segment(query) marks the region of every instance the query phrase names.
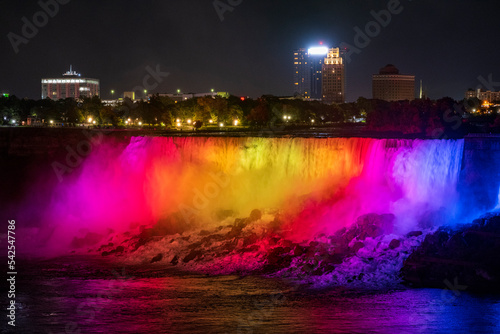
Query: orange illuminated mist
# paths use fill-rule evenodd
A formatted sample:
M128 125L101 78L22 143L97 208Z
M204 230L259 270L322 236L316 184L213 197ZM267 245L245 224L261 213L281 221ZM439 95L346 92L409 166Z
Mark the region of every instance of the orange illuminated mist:
M102 145L86 159L74 180L62 182L45 215L45 224L54 230L52 237L67 240L78 233L114 231L123 232L139 225L153 225L160 221L168 221L174 231L195 227L215 227L225 216L246 217L255 208L278 216L287 237L300 240L310 238L319 233L332 233L340 228L351 224L361 215L368 213L393 213L396 217L396 226L402 231L409 230L422 220L446 209L447 216L453 216L457 199L456 190L463 147L463 140L384 140L353 138L332 138L326 139L304 138L178 138L134 137L127 146Z

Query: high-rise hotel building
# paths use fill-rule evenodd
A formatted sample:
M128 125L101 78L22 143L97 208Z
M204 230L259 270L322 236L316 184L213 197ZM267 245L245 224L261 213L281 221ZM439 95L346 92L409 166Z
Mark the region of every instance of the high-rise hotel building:
M45 78L41 80L42 99L49 98L55 100L70 98L78 99L81 97L91 97L100 95L100 83L98 79L82 78L80 74L72 70L71 66L69 71L65 73L59 78Z
M334 102L339 103L344 102L345 96L345 76L344 65L339 48L334 48L330 49L324 45L307 49L303 48L294 50L294 94L302 96L305 99L322 100L328 103ZM327 76L325 76L325 70L329 71Z
M379 74L374 74L372 79L373 79L372 87L373 91L373 99L378 99L388 101L415 100L415 75L401 75L398 70L394 65L390 64L383 67L385 68L380 69Z
M345 103L345 69L342 56L341 58L340 48L330 48L322 66L322 101L329 104L334 103Z

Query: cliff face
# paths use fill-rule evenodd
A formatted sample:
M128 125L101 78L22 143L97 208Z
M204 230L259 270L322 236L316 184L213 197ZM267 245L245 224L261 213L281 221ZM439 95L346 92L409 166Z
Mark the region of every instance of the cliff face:
M91 130L84 128L23 128L7 127L5 128L0 128L0 159L7 157L33 157L48 156L52 157L65 151L66 146L76 147L80 142L97 138L110 137L126 142L129 137L135 134L125 131L95 130Z
M500 185L500 135L473 134L466 137L464 143L464 152L462 162L462 168L459 187L460 190L464 208L476 208L480 211L477 213L489 211L498 203L498 197Z

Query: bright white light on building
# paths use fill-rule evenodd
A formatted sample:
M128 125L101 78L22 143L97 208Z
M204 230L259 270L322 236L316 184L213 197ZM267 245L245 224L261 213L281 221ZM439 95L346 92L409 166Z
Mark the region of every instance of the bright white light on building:
M308 53L311 55L324 55L328 54L328 48L326 47L313 47L308 50Z

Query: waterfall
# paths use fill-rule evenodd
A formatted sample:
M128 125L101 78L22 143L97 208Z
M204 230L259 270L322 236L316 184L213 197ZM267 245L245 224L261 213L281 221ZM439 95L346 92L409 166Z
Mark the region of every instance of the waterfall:
M124 149L105 145L98 148L85 160L74 181L62 182L47 214L53 222L58 222L68 234L78 230L112 229L116 231L125 230L138 225L151 225L174 214L180 217L171 224L218 225L224 212L235 217L245 217L255 208L279 213L285 226L302 238L323 232L330 233L353 222L361 215L368 213L393 213L396 217L397 226L403 231L414 228L421 223L442 224L456 215L457 185L464 140L404 140L357 138L236 138L192 137L186 138L134 137Z

